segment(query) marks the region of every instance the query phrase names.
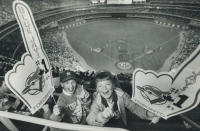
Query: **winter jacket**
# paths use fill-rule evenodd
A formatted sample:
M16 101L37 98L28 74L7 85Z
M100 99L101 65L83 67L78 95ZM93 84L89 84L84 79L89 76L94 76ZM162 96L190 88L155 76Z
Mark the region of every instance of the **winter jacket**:
M59 115L58 116L53 113L50 118L52 120L56 121L60 121L72 123L82 124L86 123L86 115L88 114L91 102L90 96L88 92L82 87L78 86L75 91L71 96L68 96L63 93L62 92L58 99L57 104L61 110L61 114ZM82 94L84 94L84 98L83 99L79 99L79 96Z
M149 120L153 119L151 117L147 115L147 110L146 110L138 105L132 101L129 95L120 89L118 88L117 88L114 90L117 95L118 99L117 98L117 103L121 118L125 125L127 125L127 121L125 109L127 108L129 111L135 114L141 118L141 119L145 119ZM96 97L95 97L91 106L90 112L86 119L86 120L89 125L98 126L104 126L109 120L110 119L105 119L99 118L99 116L98 114L103 112L105 108L105 107L102 103L102 99L100 95L100 94L97 93Z

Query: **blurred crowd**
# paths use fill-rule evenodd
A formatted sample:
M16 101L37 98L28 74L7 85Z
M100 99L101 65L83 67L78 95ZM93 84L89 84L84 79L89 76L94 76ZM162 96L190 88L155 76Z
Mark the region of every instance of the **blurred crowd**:
M175 58L172 59L174 59L171 65L171 69L176 68L182 64L191 54L197 47L200 43L200 32L197 30L194 30L190 31L184 31L182 34L181 38L180 38L181 40L179 44L181 44L180 47L179 51L177 52L179 52Z
M198 0L189 0L191 1L185 0L150 0L150 2L166 2L171 3L175 2L173 3L180 2L184 2L182 3L186 2L185 3L189 2L194 3L198 3L200 1Z
M32 11L32 12L36 13L49 9L58 8L56 7L70 6L88 4L90 3L89 0L66 0L38 0L34 1L28 0L24 0L30 7ZM0 25L3 25L15 19L13 13L12 8L12 4L13 0L0 0ZM178 8L171 8L167 9L167 8L158 7L155 11L155 9L151 9L150 12L154 11L164 13L170 13L170 14L186 16L196 18L198 19L199 17L199 13L197 12L187 10L187 11L176 9ZM182 1L175 0L171 1L163 0L165 1L159 0L150 0L151 3L163 3L168 2L168 4L172 4L177 2L184 3L184 2L186 3L189 1L185 0L180 0ZM196 3L200 1L196 0L192 0L188 2L191 3Z
M33 13L35 13L49 9L60 7L67 6L81 5L82 4L88 3L88 0L57 0L33 0L35 1L29 0L22 0L25 2L29 5ZM15 19L14 16L12 9L12 4L13 0L0 0L0 26L5 24Z
M89 92L93 93L95 91L93 79L95 78L97 72L88 70L84 72L77 69L80 65L79 59L75 56L71 47L67 46L64 39L63 33L59 31L57 27L49 29L41 30L40 32L44 47L50 61L52 68L52 73L54 78L60 76L60 74L66 70L71 70L75 73L79 83L85 85L85 89ZM12 41L11 42L9 37L6 41L7 44L1 46L2 52L1 51L2 56L0 56L0 106L0 110L13 112L26 115L31 115L27 107L7 88L4 82L4 76L7 71L11 69L15 63L19 60L22 53L19 53L19 58L12 58L12 50L16 49L16 43ZM171 69L176 68L188 58L192 52L196 49L200 42L200 32L197 30L190 30L182 32L182 45L179 52L176 57L174 57L171 65ZM33 12L37 12L43 10L63 6L56 0L38 0L34 1L28 0L23 0L28 3L33 11ZM12 3L12 0L0 0L0 26L14 19L11 7ZM155 9L143 10L143 12L149 11L148 12L164 13L173 14L190 17L197 18L199 19L199 13L191 11L186 12L184 11L170 9L154 8ZM114 75L119 81L120 86L123 90L131 95L132 91L131 83L132 77L131 73L122 73ZM49 107L44 106L40 111L33 115L42 118L46 118L46 111L48 107L52 111L54 103L50 100L48 101ZM39 22L40 25L44 25L52 20L60 19L67 14L64 13L55 17L50 17ZM56 89L56 93L61 93L62 89L60 85ZM78 0L70 0L67 2L71 2L71 4L77 4ZM141 16L142 14L135 13L134 16ZM22 50L20 48L19 52L25 52L24 51L24 46ZM148 17L151 15L143 13L143 15ZM68 16L74 14L72 11L70 15L68 12ZM86 0L83 0L82 3L86 3ZM179 0L173 0L176 2L180 2ZM188 0L182 0L181 2L185 2ZM197 2L197 0L193 0L192 2ZM65 20L61 21L61 22L65 23ZM19 44L20 40L16 40ZM7 55L9 51L11 54ZM64 2L64 0L59 1Z
M161 7L157 6L159 7L149 9L150 14L151 12L154 13L164 13L168 14L181 16L186 17L197 19L199 19L199 14L197 10L182 9L171 7Z
M78 70L76 69L80 66L80 62L78 58L74 56L72 49L66 44L67 40L66 42L63 37L67 37L62 35L64 34L63 33L58 31L58 29L56 28L53 29L45 30L45 32L42 32L41 30L41 37L43 41L44 48L47 54L49 59L52 66L56 66L60 68L61 69L65 69Z
M4 77L5 74L8 70L12 69L12 68L17 61L13 59L3 56L0 56L0 77Z

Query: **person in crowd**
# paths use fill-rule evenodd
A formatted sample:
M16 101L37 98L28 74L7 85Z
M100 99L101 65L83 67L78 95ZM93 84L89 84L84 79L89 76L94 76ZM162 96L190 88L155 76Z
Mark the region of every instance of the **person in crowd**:
M119 85L117 81L111 73L107 71L105 71L97 74L95 79L96 91L94 94L94 99L91 106L90 112L86 119L86 120L89 125L98 126L116 127L125 128L127 124L126 113L125 109L127 108L130 112L135 114L141 118L142 119L152 120L155 116L155 118L157 117L152 113L146 110L135 103L131 100L130 96L119 88ZM156 123L156 119L153 120L155 120Z
M10 90L7 86L5 82L6 81L3 81L1 86L0 89L0 110L6 111L4 110L10 110L17 109L17 108L20 104L21 103L18 97L17 97L13 94L12 94Z
M86 91L82 85L79 85L74 72L70 71L64 71L64 72L60 74L60 80L63 90L58 99L57 103L53 108L53 112L51 116L50 117L51 120L58 121L67 122L77 124L85 124L86 122L86 115L88 114L91 103L91 101L90 94Z

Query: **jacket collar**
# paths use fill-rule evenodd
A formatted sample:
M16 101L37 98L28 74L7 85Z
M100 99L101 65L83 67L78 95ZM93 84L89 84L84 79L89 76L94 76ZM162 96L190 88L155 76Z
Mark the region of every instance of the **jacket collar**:
M97 95L97 104L100 105L105 106L103 107L108 107L109 106L105 98L101 97L101 96L98 92ZM112 95L113 99L114 105L113 109L116 111L117 109L120 110L119 108L118 97L117 93L116 93L114 89L113 93L113 97Z

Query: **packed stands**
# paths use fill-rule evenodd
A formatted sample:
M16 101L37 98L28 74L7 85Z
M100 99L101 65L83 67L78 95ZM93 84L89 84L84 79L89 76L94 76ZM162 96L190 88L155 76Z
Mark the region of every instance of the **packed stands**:
M190 31L186 31L182 32L181 38L179 39L181 39L181 43L179 44L181 44L178 55L174 58L174 61L172 62L171 69L176 68L182 64L180 63L183 63L191 54L197 47L200 43L200 38L199 40L200 34L200 32L197 30L188 30Z
M54 67L59 67L61 69L69 69L76 70L77 65L79 65L79 62L77 58L73 55L72 50L71 48L66 45L64 40L63 39L63 34L57 30L59 29L57 28L52 28L54 29L44 30L46 31L41 31L41 37L43 42L44 48L50 60L51 65Z
M96 74L93 70L92 72L88 71L84 72L78 71L74 67L78 66L80 61L76 58L72 52L71 47L66 46L65 41L64 43L62 34L57 27L46 29L40 30L40 32L44 48L50 60L52 68L52 72L54 77L58 77L60 73L64 70L74 70L81 83L86 85L88 91L93 92L95 91L92 81ZM3 91L4 91L5 85L3 83L5 73L12 68L15 63L20 60L21 56L25 51L19 32L14 32L2 40L0 50L1 48L0 63L0 85L2 85L0 91ZM105 11L106 9L102 8L101 10L89 10L81 11L81 13L77 11L70 11L61 13L41 19L37 23L39 27L50 23L58 20L60 25L65 25L66 23L75 21L79 18L82 20L89 18L93 18L97 19L101 17L111 17L110 13L106 14L102 14L110 11L115 12L120 9L112 9ZM188 58L190 54L194 51L199 44L200 40L200 32L197 30L190 30L182 32L182 45L178 54L173 60L171 65L171 69L176 68ZM159 13L161 14L165 13L166 14L176 15L199 19L199 11L181 9L175 8L164 8L160 7L152 8L148 8L141 6L144 8L138 10L133 14L128 14L128 16L141 16L148 17L152 19L154 18L159 18ZM0 110L8 110L8 111L26 115L31 115L27 108L23 104L22 102L12 95L8 94L4 94L4 92L1 100L7 102L9 98L12 103L5 103L7 104L6 107L0 106ZM36 0L38 1L25 0L30 6L34 13L42 10L51 9L65 5L66 0L60 0L60 3L56 0ZM11 7L12 0L0 0L0 25L3 25L9 21L14 20L14 18ZM127 92L131 95L132 91L131 84L132 73L128 74L121 73L116 75L116 77L120 82L121 88ZM188 0L173 0L173 2L165 0L152 0L150 1L152 4L159 3L164 3L171 4L174 2L188 2ZM66 4L69 5L74 5L82 3L88 3L88 0L68 0ZM160 17L160 19L167 19L170 21L186 23L189 23L190 21L184 19L182 22L180 19L169 17L164 18ZM43 111L39 111L35 116L39 117L43 117ZM194 3L198 2L198 0L190 0L190 3ZM95 15L96 11L102 13L101 15ZM128 10L125 9L120 11L124 12ZM11 104L13 106L7 106L7 105ZM48 102L52 104L53 101ZM156 17L155 14L151 14L156 12ZM52 111L52 105L50 107ZM141 13L136 13L138 12L143 12ZM130 11L134 12L133 10Z
M66 0L68 1L62 0L58 0L60 1L54 0L38 0L34 1L28 0L24 0L30 7L33 12L36 13L40 11L47 10L47 9L51 9L65 6L70 6L83 4L87 4L89 3L88 0ZM12 8L12 4L13 0L1 0L0 3L0 25L3 25L10 21L14 20L15 19L13 13Z
M177 15L181 16L195 19L199 19L199 12L198 14L199 10L194 10L186 9L188 10L184 9L178 9L171 7L173 8L164 8L160 7L158 8L153 8L149 9L149 12L162 13L164 13L173 15Z
M197 3L200 1L198 0L189 0L191 1L185 0L150 0L150 2L161 2L170 4L171 3L179 3L177 2L181 3L185 3L183 2L188 3Z

